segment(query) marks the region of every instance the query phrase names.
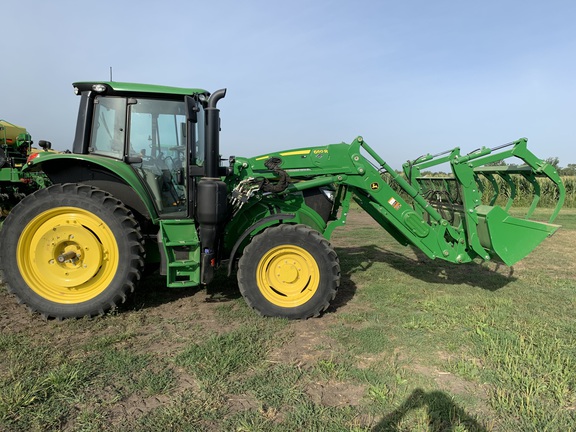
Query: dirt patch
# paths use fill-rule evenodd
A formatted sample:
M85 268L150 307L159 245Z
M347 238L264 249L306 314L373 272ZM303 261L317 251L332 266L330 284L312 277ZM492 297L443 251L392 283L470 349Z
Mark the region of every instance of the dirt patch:
M171 398L165 395L152 396L145 398L137 395L133 395L125 400L114 404L110 412L110 419L112 423L117 423L117 422L127 418L139 417L155 409L168 403Z
M143 396L139 394L134 394L125 399L119 401L111 406L110 413L110 420L114 423L118 423L128 418L139 417L159 407L168 405L172 401L187 390L191 390L197 394L201 391L199 386L194 378L181 369L176 370L177 378L177 382L170 394L164 394L148 396Z
M351 385L350 383L334 382L326 382L322 383L318 382L316 383L312 383L306 390L306 392L313 402L320 405L333 407L354 406L359 405L366 392L366 387L361 385Z
M30 312L25 306L18 304L16 298L12 295L8 293L5 286L1 284L0 289L0 333L16 333L28 331L38 326L38 317L30 313Z
M319 360L327 358L332 348L334 342L325 334L325 330L333 320L327 315L319 319L312 319L304 321L295 321L290 323L289 328L294 335L291 339L276 350L270 353L269 358L270 362L284 363L296 365L299 367L307 367L315 365Z
M434 381L438 389L451 394L461 394L459 395L470 393L474 385L459 377L454 375L450 372L442 370L438 368L423 365L415 363L412 363L409 368L414 372L424 376L431 377Z

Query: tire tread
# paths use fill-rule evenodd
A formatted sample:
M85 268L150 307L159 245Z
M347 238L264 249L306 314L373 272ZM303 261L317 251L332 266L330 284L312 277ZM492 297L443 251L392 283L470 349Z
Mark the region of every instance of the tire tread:
M71 310L64 312L57 311L59 308L45 310L31 304L22 296L18 282L14 282L15 286L7 280L7 290L16 297L18 302L26 305L31 311L40 313L45 319L55 318L60 319L75 317L79 318L100 315L123 304L126 300L128 295L134 292L136 284L139 280L144 267L144 246L138 223L131 210L124 206L122 202L107 192L92 186L74 183L56 184L39 190L23 199L7 217L0 235L0 241L3 245L9 231L18 227L18 219L25 214L26 208L47 200L65 195L74 203L74 197L81 197L89 199L94 203L107 209L108 213L112 215L121 227L129 251L127 261L126 278L110 297L104 300L91 305L88 312L76 313ZM0 252L0 266L4 267L7 262L14 262L14 257L7 256L6 247L1 247ZM81 208L81 200L78 200L77 206ZM7 269L3 268L5 275Z

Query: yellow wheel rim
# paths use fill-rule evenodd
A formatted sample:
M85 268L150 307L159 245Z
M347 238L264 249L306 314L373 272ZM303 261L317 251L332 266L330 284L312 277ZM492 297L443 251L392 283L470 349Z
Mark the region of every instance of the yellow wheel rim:
M117 243L112 231L105 222L92 213L79 208L69 207L58 207L39 214L28 223L21 234L17 247L17 264L23 279L32 290L46 300L63 304L73 304L87 301L97 296L108 287L117 271L119 254Z
M261 293L272 304L282 307L297 307L309 301L317 291L320 278L320 272L315 259L303 248L292 245L282 245L269 250L260 261L257 267L257 283Z

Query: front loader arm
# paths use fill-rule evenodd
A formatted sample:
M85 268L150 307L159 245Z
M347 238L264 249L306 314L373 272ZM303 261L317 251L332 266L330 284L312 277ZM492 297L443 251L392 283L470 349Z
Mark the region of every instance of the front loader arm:
M510 144L511 148L499 153L503 146L492 149L482 149L462 157L458 148L432 156L425 155L407 164L404 176L392 169L360 136L350 144L337 144L273 153L250 159L239 159L235 165L236 180L265 178L273 180L274 176L264 163L271 158L280 159L281 168L290 176L291 182L286 188L274 195L279 197L297 194L310 188L331 187L336 190L332 221L327 224L323 233L328 238L335 227L344 224L350 198L354 200L400 243L417 247L430 258L439 258L456 263L468 262L477 257L484 259L499 259L509 265L524 257L545 238L554 232L559 226L514 218L507 214L511 201L503 209L492 202L488 205L482 204L479 175L491 175L490 171L482 172L482 165L516 155L528 164L519 170L520 174L530 180L536 175L546 175L557 185L559 192L559 203L552 217L556 215L563 202L564 188L559 177L550 167L527 150L525 139ZM420 170L448 162L452 165L453 175L441 180L446 190L442 194L450 199L434 199L440 192L436 189L430 189L420 178ZM536 197L530 212L537 203ZM340 216L336 215L342 205ZM257 194L261 200L266 198Z
M451 230L456 238L449 243L445 239L449 224L414 188L392 169L363 141L362 137L358 137L350 144L333 144L327 146L273 153L249 159L237 159L235 165L236 183L248 179L271 178L275 177L264 164L270 157L279 158L283 161L281 166L289 175L292 181L288 187L277 195L285 196L314 188L332 186L335 190L335 208L333 214L333 220L328 223L323 233L327 238L336 227L344 224L350 200L353 199L399 242L405 245L412 244L419 248L430 258L440 257L456 262L465 262L471 259L464 252L463 233ZM422 207L433 223L428 222L410 206L406 200L383 179L383 172L389 173L405 192ZM361 153L366 151L380 166L376 165ZM259 194L257 199L266 199ZM336 215L340 206L340 214Z

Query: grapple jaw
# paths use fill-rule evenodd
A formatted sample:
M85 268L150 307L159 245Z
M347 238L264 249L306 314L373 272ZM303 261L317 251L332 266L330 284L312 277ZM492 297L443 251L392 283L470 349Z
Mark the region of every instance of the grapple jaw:
M564 203L565 189L559 174L553 166L535 156L527 147L527 140L523 138L516 141L492 148L483 147L463 156L458 148L435 155L425 155L404 165L405 173L411 183L442 216L451 224L452 232L463 232L466 244L466 251L471 257L478 256L486 260L497 259L508 265L512 265L526 256L547 237L553 234L560 226L552 224ZM542 177L554 184L556 203L546 224L531 219L540 200ZM519 217L513 205L518 202L518 184L529 185L532 195L524 215ZM434 177L421 177L421 171L449 162L452 170L452 176ZM515 157L524 162L519 165L501 165L501 161ZM523 179L522 183L517 182L517 178ZM420 213L426 213L423 207Z

